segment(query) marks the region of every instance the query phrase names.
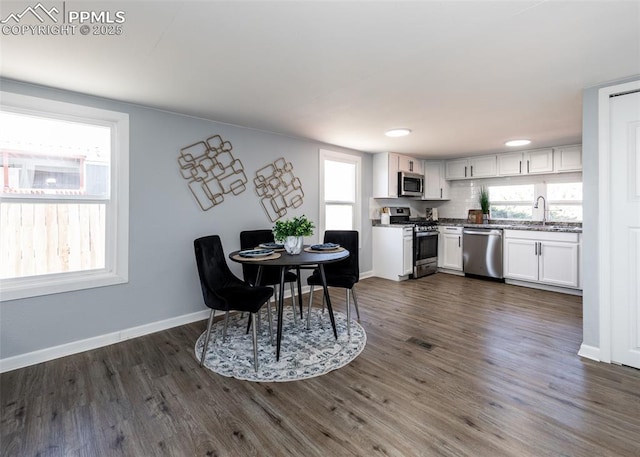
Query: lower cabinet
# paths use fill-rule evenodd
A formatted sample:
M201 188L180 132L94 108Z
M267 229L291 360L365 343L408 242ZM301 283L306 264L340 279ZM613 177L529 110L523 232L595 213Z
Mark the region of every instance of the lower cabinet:
M580 239L578 233L559 233L535 231L505 230L503 239L504 263L504 278L570 288L579 288L579 255Z
M409 275L413 273L413 228L400 226L374 226L372 232L372 248L373 271L375 276L396 281L408 279Z
M440 268L458 271L463 271L462 240L462 227L440 226L439 229L438 266Z

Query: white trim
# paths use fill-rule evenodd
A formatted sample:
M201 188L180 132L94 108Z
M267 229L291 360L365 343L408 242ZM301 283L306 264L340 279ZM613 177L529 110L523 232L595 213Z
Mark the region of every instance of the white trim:
M612 261L610 256L611 230L610 224L611 220L610 202L611 196L610 165L611 161L610 140L610 97L615 94L619 94L631 91L640 90L640 81L633 81L627 83L615 85L599 89L598 94L598 161L599 173L598 178L599 182L598 215L598 270L599 292L598 300L599 306L599 326L600 360L607 363L611 363L612 339L611 299L612 293L610 276Z
M596 347L592 346L586 345L582 343L578 353L579 356L585 358L599 362L601 361L600 354L600 349Z
M4 109L57 119L62 119L111 127L111 165L110 180L111 198L102 202L106 205L105 250L105 269L99 269L1 280L2 294L0 294L0 301L5 301L124 283L128 282L129 194L129 114L106 110L83 105L74 104L0 91L0 103Z
M82 340L72 342L3 359L0 359L0 373L10 371L28 366L106 346L171 328L206 319L210 316L210 309L200 311L142 325Z
M576 289L546 284L526 281L510 279L505 279L505 284L531 288L550 291L568 294L570 295L581 296L583 295L583 291L580 289Z

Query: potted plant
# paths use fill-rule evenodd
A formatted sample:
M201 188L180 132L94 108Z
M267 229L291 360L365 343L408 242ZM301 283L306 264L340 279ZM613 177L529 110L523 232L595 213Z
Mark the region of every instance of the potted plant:
M479 201L483 215L483 222L484 224L488 223L489 219L490 208L489 191L486 186L481 186L479 196Z
M315 227L313 223L304 215L290 219L276 221L273 229L274 239L277 241L282 243L287 253L292 254L299 254L302 250L304 236L311 236Z

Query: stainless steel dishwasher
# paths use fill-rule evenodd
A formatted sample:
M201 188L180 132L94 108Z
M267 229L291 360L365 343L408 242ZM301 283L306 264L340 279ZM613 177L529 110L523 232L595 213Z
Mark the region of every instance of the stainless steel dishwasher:
M465 274L468 274L503 279L503 246L502 241L503 229L475 228L465 228L463 231L463 270Z

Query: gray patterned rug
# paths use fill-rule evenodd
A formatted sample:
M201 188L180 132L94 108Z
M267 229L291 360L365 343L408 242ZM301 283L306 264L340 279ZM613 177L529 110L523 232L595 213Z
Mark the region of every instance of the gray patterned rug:
M246 333L248 315L241 319L239 314L230 315L226 342L222 343L223 320L214 323L208 350L205 356L204 366L218 374L243 380L262 382L279 382L300 380L322 375L346 365L360 354L366 345L366 332L355 320L351 320L351 337L347 335L347 321L344 313L334 312L338 336L338 340L334 337L328 314L315 309L312 310L310 330L306 330L306 320L298 319L294 324L292 311L290 307L284 311L283 327L280 360L276 362L276 320L274 311L273 341L275 345L270 344L266 311L263 312L262 321L258 335L258 351L259 369L256 374L253 364L253 353L252 332ZM200 359L206 331L196 341L195 350L196 359Z

